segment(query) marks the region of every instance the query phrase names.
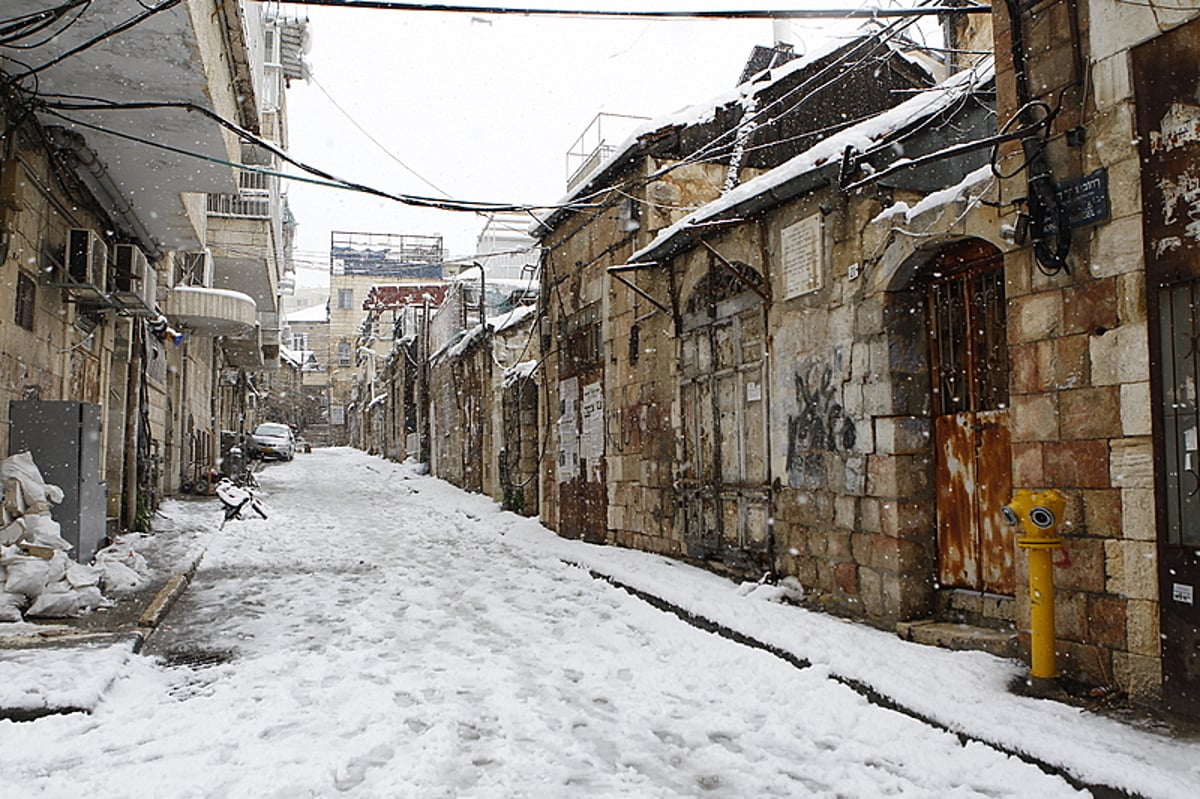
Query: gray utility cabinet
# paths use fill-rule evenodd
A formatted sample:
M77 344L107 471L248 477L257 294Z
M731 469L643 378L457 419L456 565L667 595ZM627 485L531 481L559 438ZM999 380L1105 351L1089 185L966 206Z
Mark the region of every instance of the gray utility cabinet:
M106 487L100 479L101 437L101 408L98 404L70 401L19 400L10 402L10 455L29 449L45 481L59 486L64 492L63 503L51 507L51 516L60 524L63 537L75 546L70 555L82 563L90 563L106 537Z

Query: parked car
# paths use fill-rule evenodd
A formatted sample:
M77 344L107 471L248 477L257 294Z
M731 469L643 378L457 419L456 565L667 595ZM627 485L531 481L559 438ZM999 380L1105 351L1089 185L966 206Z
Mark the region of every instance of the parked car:
M294 435L289 425L278 423L263 423L258 426L250 436L250 456L264 459L273 458L291 461L294 457L296 445Z

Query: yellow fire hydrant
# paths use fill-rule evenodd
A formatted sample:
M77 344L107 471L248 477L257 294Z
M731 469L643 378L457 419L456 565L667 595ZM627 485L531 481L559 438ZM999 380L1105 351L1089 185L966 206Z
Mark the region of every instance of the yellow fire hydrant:
M1058 534L1066 503L1064 495L1053 489L1038 492L1022 489L1017 491L1008 505L1003 508L1004 521L1010 526L1021 526L1022 534L1017 537L1017 545L1029 553L1029 590L1031 609L1031 678L1057 678L1055 646L1054 588L1052 551L1062 546L1062 540Z

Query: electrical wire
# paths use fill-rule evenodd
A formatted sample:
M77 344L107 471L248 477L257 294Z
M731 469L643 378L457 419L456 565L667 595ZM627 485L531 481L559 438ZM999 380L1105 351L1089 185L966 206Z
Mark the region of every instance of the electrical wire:
M30 13L23 16L0 21L0 46L16 49L32 49L42 46L74 25L93 0L71 0L53 8ZM17 44L23 40L50 28L73 11L76 15L63 27L50 33L47 38L35 43Z
M386 147L351 116L347 110L341 106L314 76L309 75L308 80L317 87L330 103L357 129L370 141L392 160L435 191L449 199L450 193L435 184L406 163Z
M525 17L562 17L628 19L840 19L855 18L868 19L902 17L918 17L952 13L991 13L991 7L981 5L943 6L915 8L792 9L690 10L618 10L538 8L495 6L490 7L434 3L402 2L394 0L288 0L296 5L305 5L415 12L466 13L478 15L515 15Z
M105 31L35 67L30 68L25 72L14 76L14 80L20 80L43 71L94 46L139 24L153 16L179 5L184 0L164 0L160 4L144 11Z
M481 201L445 200L423 196L388 192L368 185L343 179L294 158L272 142L247 131L210 110L189 102L103 103L56 103L43 100L41 105L45 112L77 125L131 141L183 155L252 172L318 185L355 191L412 206L439 210L476 213L519 212L550 207L531 204L515 204ZM265 149L283 161L317 178L285 173L253 165L236 163L176 147L65 115L62 111L148 110L155 109L177 109L198 113L236 133L244 139ZM586 203L572 202L560 206L575 209L588 207Z

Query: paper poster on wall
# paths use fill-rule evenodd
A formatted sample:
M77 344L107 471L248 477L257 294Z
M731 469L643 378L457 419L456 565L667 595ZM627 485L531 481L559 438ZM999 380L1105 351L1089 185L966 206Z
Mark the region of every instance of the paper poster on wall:
M822 221L820 215L814 215L784 228L781 233L781 249L785 300L818 290L822 287L824 252Z
M584 386L581 411L582 417L582 427L581 456L588 464L589 477L599 477L599 463L604 454L604 421L602 388L601 383L597 382Z
M573 377L559 382L559 405L558 434L559 451L557 460L558 476L559 482L569 482L579 475L580 444L577 420L578 416L579 390L578 379Z
M559 482L569 482L577 477L579 473L579 440L575 420L559 420L559 437L558 478Z

